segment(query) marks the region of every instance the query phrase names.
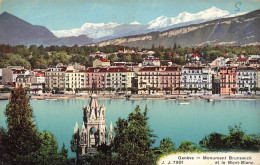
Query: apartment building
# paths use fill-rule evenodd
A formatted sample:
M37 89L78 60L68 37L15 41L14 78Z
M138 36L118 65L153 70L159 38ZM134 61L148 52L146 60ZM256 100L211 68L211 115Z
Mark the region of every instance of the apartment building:
M112 87L110 88L120 89L125 88L132 87L132 80L135 75L135 73L129 69L128 69L124 67L120 67L100 68L95 68L91 67L87 69L85 73L86 79L86 87L91 88L94 86L97 88L105 88Z
M238 92L240 88L246 89L246 90L250 91L252 88L257 87L258 87L258 72L255 68L249 67L245 67L241 68L238 68L237 71L237 84Z
M252 67L260 67L260 59L251 59L253 60L249 60L249 66Z
M153 87L158 88L160 87L160 71L164 70L166 68L164 67L148 66L140 69L137 76L138 76L138 89Z
M93 61L93 65L94 69L96 67L109 67L110 65L110 61L104 58L98 58L100 59L96 59Z
M151 56L153 57L148 57L144 58L142 63L144 67L145 66L160 66L160 59L156 57L155 57Z
M13 73L12 74L12 82L16 82L16 80L17 76L22 75L30 75L31 74L29 70L23 69L19 70L21 69L17 70L19 69L12 69Z
M240 66L246 66L244 65L248 64L248 59L246 58L238 58L236 61L236 63Z
M68 89L76 90L74 89L78 88L84 88L85 86L85 71L83 70L80 71L73 69L69 70L66 70L65 73L65 90Z
M16 84L16 87L20 87L20 86L24 88L30 88L32 84L32 79L31 81L32 76L30 75L18 75L16 78L16 82L15 80Z
M258 75L258 81L257 79L258 84L258 88L260 88L260 68L256 68ZM257 92L260 93L260 91Z
M102 52L98 51L97 52L91 53L90 52L89 56L95 58L97 57L104 58L108 57L106 56L108 55Z
M3 68L1 69L0 70L1 70L0 81L1 83L6 84L10 82L13 82L13 71L11 69L7 68Z
M85 72L85 86L88 88L93 88L91 87L100 88L106 88L106 76L107 68L99 68L89 67Z
M33 74L32 79L32 83L45 84L45 72L43 71L34 71L36 70L32 71L32 76Z
M197 92L202 93L206 93L209 91L204 91L205 88L210 89L212 89L212 75L210 71L210 68L202 66L184 66L182 69L181 73L182 75L182 80L181 80L183 88L193 88L197 89Z
M175 88L181 87L181 68L177 66L171 66L167 67L165 66L161 67L157 67L153 66L154 67L149 66L151 67L144 67L139 70L138 75L138 87L139 89L152 87L157 88L163 89L166 88L172 88L172 93L176 93L176 95L178 91L175 91Z
M225 66L225 62L226 63L228 59L224 59L223 57L220 57L216 59L209 64L211 68L215 68L216 67L217 68Z
M70 68L63 66L61 67L57 67L49 69L45 72L45 77L46 87L51 89L56 88L65 88L65 73L67 69L70 70L73 68Z
M171 94L179 94L179 91L175 90L176 88L181 87L181 68L177 66L170 66L168 67L162 67L165 68L160 71L162 72L159 72L159 81L160 79L159 87L160 89L169 88L169 86L172 90Z
M125 88L132 87L132 80L135 76L135 73L129 69L124 67L111 67L107 69L106 80L106 86L108 87L112 87L116 89L120 89Z
M237 67L221 67L220 70L220 94L226 95L227 94L233 94L237 93Z

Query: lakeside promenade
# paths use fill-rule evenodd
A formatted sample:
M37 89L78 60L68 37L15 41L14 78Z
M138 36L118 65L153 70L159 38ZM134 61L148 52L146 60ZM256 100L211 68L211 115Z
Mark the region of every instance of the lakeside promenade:
M260 101L260 95L258 94L259 95L249 94L251 95L245 94L224 95L215 94L211 95L195 94L185 95L155 94L117 94L113 93L111 94L103 93L99 93L101 94L97 94L99 99L130 99L128 100L135 99L154 99L169 100L167 99L176 100L210 100L208 99L215 100L220 100L241 99L259 99ZM46 99L89 99L91 94L87 93L78 93L76 94L29 94L30 98L33 99L45 100ZM9 93L0 93L0 100L5 100L9 99L10 95Z

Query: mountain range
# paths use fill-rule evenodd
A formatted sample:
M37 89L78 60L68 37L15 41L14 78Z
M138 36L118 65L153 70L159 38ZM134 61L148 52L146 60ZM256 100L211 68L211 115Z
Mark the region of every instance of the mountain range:
M6 12L3 12L0 16L0 44L21 45L46 45L44 46L51 45L66 45L71 46L76 44L80 45L84 45L93 42L93 39L89 38L85 35L81 35L74 37L75 36L67 37L61 37L59 38L55 36L52 32L45 27L41 26L33 25L13 15Z
M218 19L197 24L193 24L185 26L170 29L165 31L159 32L151 32L146 34L138 35L123 37L115 39L103 41L94 45L98 46L113 45L118 45L134 47L145 48L151 48L153 45L157 47L160 45L168 48L173 46L174 43L177 43L184 47L193 47L207 45L211 46L218 45L234 46L249 45L260 45L260 9L243 15L233 17L223 18Z
M212 7L212 8L193 14L186 12L181 13L175 17L162 16L155 19L146 24L143 24L136 22L120 24L114 23L86 23L79 28L64 30L51 31L42 26L33 25L11 14L4 12L0 15L0 44L21 45L42 45L46 46L51 45L62 45L71 46L76 44L79 45L96 45L101 46L113 44L116 45L135 46L144 47L150 47L153 45L162 45L166 47L172 46L174 42L184 46L214 45L219 44L236 45L255 44L259 44L259 10L248 13L239 13L235 15L230 14L228 11Z
M193 14L186 12L180 13L178 16L174 17L161 16L153 20L146 24L142 24L138 22L119 24L110 22L108 23L87 23L83 24L80 28L71 29L67 30L58 30L52 31L55 35L59 37L76 36L83 34L87 35L89 37L94 39L94 42L97 42L109 39L117 38L132 35L142 34L157 31L162 31L167 30L173 28L184 26L192 24L196 24L216 19L230 17L240 15L246 13L239 13L235 15L230 14L229 12L225 10L219 9L214 6L206 10Z

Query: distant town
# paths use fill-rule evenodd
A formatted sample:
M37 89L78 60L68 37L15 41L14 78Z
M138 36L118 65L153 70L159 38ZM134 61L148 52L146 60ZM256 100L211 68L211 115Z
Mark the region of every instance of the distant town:
M175 44L173 49L163 49L163 53L158 52L161 48L144 49L140 50L117 46L117 51L111 53L107 53L100 51L93 51L88 53L88 57L92 64L88 61L84 63L68 61L65 60L65 64L58 60L55 66L39 69L36 64L32 70L32 65L36 63L41 66L43 62L32 62L30 68L24 68L29 65L8 66L0 69L0 89L2 93L10 91L16 87L23 86L30 94L40 94L44 93L61 94L88 93L93 90L120 94L171 94L175 95L204 94L219 94L223 95L242 94L259 94L260 80L260 55L240 53L236 54L225 52L222 54L218 51L218 55L212 54L209 58L201 51L186 53L179 53L181 48ZM50 57L56 55L59 50L45 52L44 56ZM77 54L72 53L69 55L65 53L66 58L74 59ZM2 46L2 54L6 54L5 53L7 46ZM32 55L34 53L32 48L30 60L36 56ZM130 59L139 58L135 62ZM39 52L40 47L35 46ZM163 54L163 59L159 56ZM36 58L42 58L40 55Z

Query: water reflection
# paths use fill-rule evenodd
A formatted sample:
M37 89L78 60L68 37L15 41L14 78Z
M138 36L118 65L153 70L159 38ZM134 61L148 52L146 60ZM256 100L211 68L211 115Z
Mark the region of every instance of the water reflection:
M155 146L158 146L161 139L165 137L170 137L175 143L177 147L182 140L190 140L198 144L201 139L206 135L212 132L227 133L228 131L228 126L232 126L241 122L243 130L247 130L247 133L260 133L260 108L260 100L228 100L208 102L204 100L197 101L193 100L189 101L190 105L178 105L180 101L172 100L154 100L132 99L128 100L122 99L116 99L112 100L108 99L100 99L98 103L106 106L106 125L109 126L111 120L114 126L119 117L126 118L131 111L132 113L138 104L143 111L146 104L148 107L149 124L155 135L157 135ZM60 148L63 142L64 142L67 148L70 148L70 140L76 120L81 126L83 114L83 105L89 104L90 99L84 99L80 100L75 99L71 100L31 100L31 105L34 111L35 120L40 131L46 129L55 135L59 143ZM4 114L4 110L8 101L0 101L0 126L4 126L6 127ZM72 154L69 149L69 156L73 155Z

